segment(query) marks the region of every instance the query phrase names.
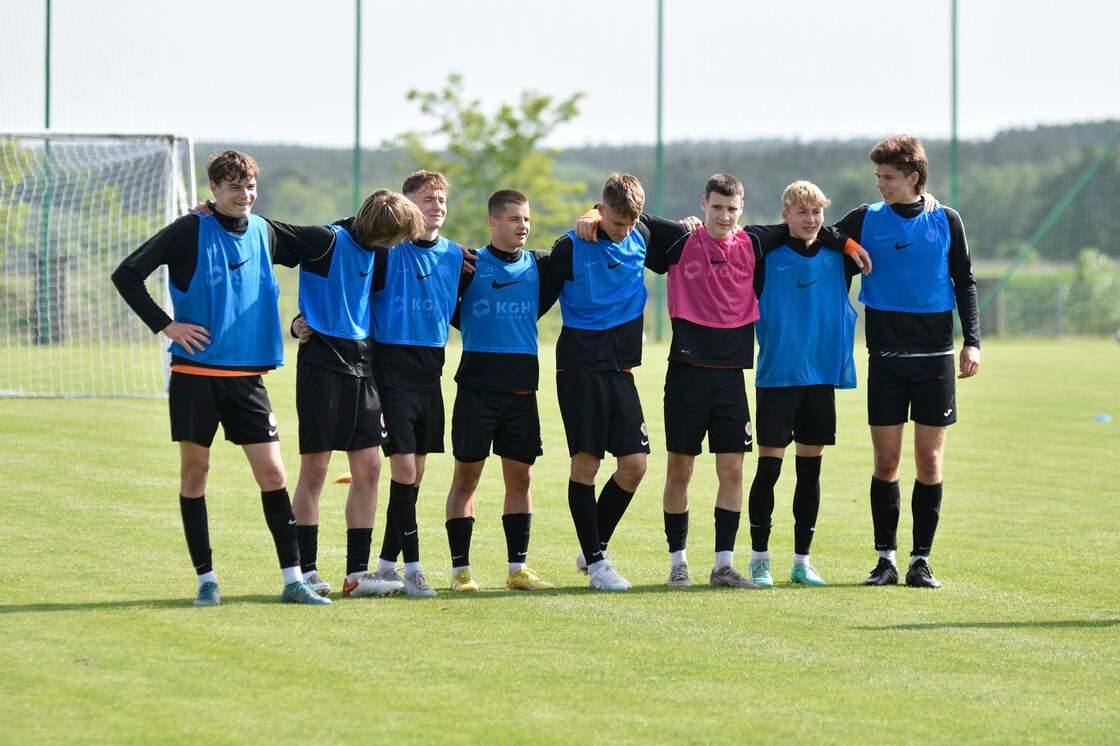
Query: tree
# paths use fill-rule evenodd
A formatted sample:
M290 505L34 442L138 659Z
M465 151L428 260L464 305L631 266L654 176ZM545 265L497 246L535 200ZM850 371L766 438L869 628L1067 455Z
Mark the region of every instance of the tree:
M530 91L523 92L518 107L504 104L491 116L486 115L478 100L464 100L462 77L454 73L440 92L409 91L408 100L418 101L422 112L439 122L433 130L406 132L386 144L403 149L409 162L404 167L442 172L452 184L451 207L445 232L459 242L477 248L489 242L487 202L492 192L505 188L521 191L529 198L532 209L532 247L551 246L552 239L569 229L585 208L581 198L586 191L586 184L565 182L554 175L554 158L558 151L542 148L541 143L556 127L577 117L581 92L561 101ZM443 148L434 151L433 141Z

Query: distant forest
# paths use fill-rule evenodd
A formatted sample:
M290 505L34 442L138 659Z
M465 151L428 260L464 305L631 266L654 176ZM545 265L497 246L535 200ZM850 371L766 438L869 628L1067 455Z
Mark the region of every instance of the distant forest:
M655 147L648 145L573 148L555 152L556 172L565 181L586 183L588 206L596 202L602 182L614 170L635 174L647 188L647 210L673 218L699 213L703 187L709 175L723 171L742 179L746 193L745 223L780 222L780 194L787 184L800 178L817 182L833 202L825 216L834 222L857 205L878 200L872 166L867 156L875 139L822 142L773 141L679 142L664 145L664 194L659 208L655 187ZM975 259L1004 259L1015 255L1120 130L1120 121L1109 121L1005 131L988 140L959 143L959 198L953 206L963 217ZM253 154L263 169L256 213L298 224L326 222L352 214L352 150L230 143L197 143L200 189L205 186L204 166L206 154L232 146ZM1114 153L1038 245L1035 256L1053 262L1072 262L1083 247L1094 247L1113 257L1120 257L1120 204L1120 151ZM399 189L404 175L424 164L404 163L402 152L371 148L362 153L363 195L379 187ZM947 140L926 140L925 144L931 163L928 191L950 205L949 144ZM446 234L455 237L455 193L452 189ZM534 234L530 246L548 248L556 236Z

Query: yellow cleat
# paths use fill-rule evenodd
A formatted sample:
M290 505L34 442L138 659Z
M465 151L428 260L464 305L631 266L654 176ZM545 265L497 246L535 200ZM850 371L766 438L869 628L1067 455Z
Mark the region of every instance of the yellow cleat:
M479 590L479 586L473 579L469 568L464 568L454 575L451 582L451 590L461 592L475 592Z
M542 580L536 575L534 571L528 568L522 568L517 572L509 575L507 579L507 588L515 590L551 590L556 587L552 584Z

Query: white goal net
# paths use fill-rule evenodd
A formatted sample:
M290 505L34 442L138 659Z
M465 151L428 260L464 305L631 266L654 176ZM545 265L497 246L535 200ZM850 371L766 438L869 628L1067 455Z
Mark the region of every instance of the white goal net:
M164 395L166 375L166 340L150 331L123 302L109 278L120 261L194 202L193 155L190 140L169 136L118 135L0 134L0 358L0 397L95 397ZM149 289L156 301L168 305L166 271L163 267L149 279Z

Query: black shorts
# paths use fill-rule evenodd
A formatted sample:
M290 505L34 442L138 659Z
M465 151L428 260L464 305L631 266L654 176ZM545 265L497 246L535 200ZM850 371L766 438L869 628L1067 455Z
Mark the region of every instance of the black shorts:
M664 390L664 422L668 452L695 456L701 453L704 436L708 436L709 453L739 453L751 451L753 446L752 426L743 369L705 367L670 361L667 369Z
M776 448L786 448L792 440L804 445L825 446L835 445L836 424L835 391L834 386L827 384L800 386L756 387L756 426L758 443L761 447Z
M926 357L886 357L870 356L867 380L868 402L868 421L870 426L891 426L905 423L909 411L909 418L916 423L936 427L949 426L957 421L955 398L955 367L953 354Z
M564 424L570 456L583 451L601 459L607 451L618 457L638 453L649 453L649 435L633 375L627 371L581 371L563 370L557 372L558 403Z
M413 454L444 453L445 409L441 390L415 390L383 387L380 391L385 421L388 432L388 441L383 444L383 453L387 456L399 454Z
M187 374L172 371L169 384L169 405L172 441L188 441L209 448L212 443L220 421L226 440L237 445L246 445L279 441L278 428L261 375L224 377Z
M455 459L465 463L483 461L489 454L492 443L495 455L532 465L543 452L543 446L536 392L523 393L483 391L459 387L455 400L452 421L452 448Z
M357 377L314 365L298 365L297 369L296 388L296 404L299 421L299 450L301 454L335 451L354 451L379 446L389 439L377 389L372 377Z

